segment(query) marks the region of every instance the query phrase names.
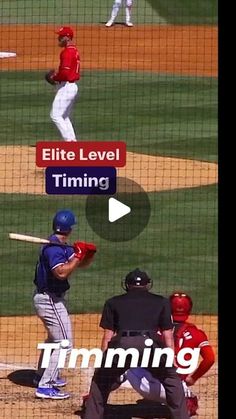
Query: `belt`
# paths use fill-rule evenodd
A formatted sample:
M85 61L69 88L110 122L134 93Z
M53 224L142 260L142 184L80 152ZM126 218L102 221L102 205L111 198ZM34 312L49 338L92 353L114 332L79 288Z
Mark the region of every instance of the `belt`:
M37 289L37 292L40 294L46 294L50 296L50 295L54 295L59 298L64 297L64 294L66 293L62 292L53 292L45 290L41 290Z
M153 331L147 330L135 330L137 331L131 330L127 330L125 331L121 331L121 336L124 337L128 337L143 336L145 337L146 336L150 337L151 333L153 333Z
M59 84L64 83L68 83L66 82L71 83L75 83L79 80L71 81L66 80L64 81L59 82Z

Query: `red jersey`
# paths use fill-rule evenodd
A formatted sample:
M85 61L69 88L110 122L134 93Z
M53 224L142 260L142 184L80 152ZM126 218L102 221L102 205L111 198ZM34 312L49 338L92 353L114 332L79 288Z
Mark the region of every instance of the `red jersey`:
M179 323L175 326L174 331L175 351L176 355L178 353L180 349L188 347L193 348L191 349L197 348L201 348L205 346L210 346L207 336L203 331L197 328L198 327L193 324L189 323L185 322L187 323Z
M75 45L67 45L63 50L60 55L60 63L59 68L55 75L51 78L56 81L61 82L65 81L74 82L80 79L80 56L78 50Z
M198 367L191 376L196 380L206 373L213 364L215 359L213 350L211 346L208 341L207 335L203 331L193 324L185 322L175 324L174 332L175 352L176 356L182 348L189 348L193 349L196 348L200 348L200 353L202 360ZM185 379L186 375L180 374L181 379Z

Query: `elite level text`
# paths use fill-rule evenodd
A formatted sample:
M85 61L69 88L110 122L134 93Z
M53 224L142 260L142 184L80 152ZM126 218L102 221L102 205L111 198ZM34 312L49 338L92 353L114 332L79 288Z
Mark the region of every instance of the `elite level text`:
M107 141L99 142L86 142L79 141L77 142L38 142L36 146L36 163L38 167L54 167L59 166L70 167L84 167L88 166L92 167L124 167L126 163L126 144L121 141L117 141L111 142Z

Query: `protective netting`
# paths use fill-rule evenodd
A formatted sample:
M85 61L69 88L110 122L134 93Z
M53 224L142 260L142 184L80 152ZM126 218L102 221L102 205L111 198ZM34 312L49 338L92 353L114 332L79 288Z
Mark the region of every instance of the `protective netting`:
M217 419L217 147L217 6L215 0L129 0L125 1L99 0L2 0L0 6L0 120L0 199L2 239L0 249L1 270L0 281L0 394L0 418L52 418L73 417L80 410L82 395L88 393L93 371L93 363L87 368L64 368L61 376L66 377L67 385L63 390L72 396L65 400L44 400L35 397L36 385L34 381L39 354L38 344L46 339L46 330L35 312L32 301L35 286L33 282L40 244L7 240L10 232L46 238L52 233L52 220L58 210L67 209L74 213L78 221L68 239L69 243L79 240L96 244L98 251L92 264L88 268L74 271L69 280L72 288L65 294L72 324L73 344L75 348L100 348L103 333L99 323L104 303L109 298L123 292L119 284L127 273L138 267L150 275L154 283L153 292L167 297L175 291L189 293L194 303L189 321L205 332L216 355L215 364L189 389L199 397L198 419ZM127 146L126 167L116 169L118 176L140 186L147 195L151 209L148 223L141 233L130 240L119 241L112 229L108 240L97 234L104 222L104 229L110 228L98 203L92 205L94 229L86 216L87 196L76 194L48 195L45 191L45 168L36 167L36 142L41 141L63 141L62 126L68 115L73 125L64 125L64 139L72 139L74 130L76 141L124 141ZM56 108L52 105L59 88L45 83L44 74L51 69L58 71L60 48L56 31L62 27L71 27L74 33L73 40L80 54L80 81L66 84L66 93L62 93ZM112 418L163 417L158 409L150 412L148 406L138 411L136 401L142 397L126 382L111 394L109 400ZM121 236L134 228L146 214L147 206L140 193L140 200L136 200L132 221L119 224ZM52 325L55 319L49 310L47 323ZM132 195L138 192L132 186L127 192ZM39 312L44 316L47 303ZM63 313L61 322L69 322ZM55 265L62 263L55 255Z

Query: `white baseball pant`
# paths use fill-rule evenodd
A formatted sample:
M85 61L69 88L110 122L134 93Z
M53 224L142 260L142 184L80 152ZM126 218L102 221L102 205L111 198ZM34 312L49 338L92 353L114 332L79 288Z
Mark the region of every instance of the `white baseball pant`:
M131 18L131 10L133 2L133 0L115 0L113 6L111 15L111 19L113 22L116 18L119 12L120 7L122 6L122 1L126 7L126 22L129 22Z
M57 92L54 99L50 113L50 117L57 127L62 137L66 141L76 141L76 137L74 129L72 124L70 120L70 115L72 111L73 106L75 102L78 91L78 87L76 83L62 82L57 87Z
M166 393L164 388L160 381L156 378L154 378L150 372L144 368L138 367L136 368L131 368L125 373L126 377L135 391L141 395L144 399L158 402L162 403L166 403ZM189 397L191 394L191 392L184 381L182 381L183 386L185 395L185 397Z

